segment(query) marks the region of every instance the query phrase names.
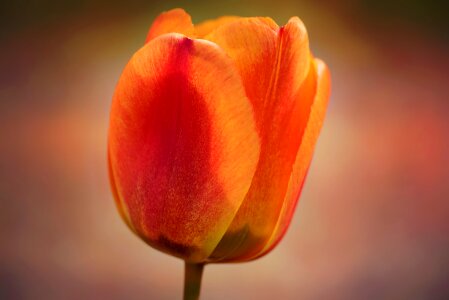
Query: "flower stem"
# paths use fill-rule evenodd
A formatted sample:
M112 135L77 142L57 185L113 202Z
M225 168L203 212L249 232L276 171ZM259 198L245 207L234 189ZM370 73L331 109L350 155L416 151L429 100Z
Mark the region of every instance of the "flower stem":
M202 276L204 267L204 264L200 263L191 263L185 262L185 266L184 289L184 300L198 300L200 292Z

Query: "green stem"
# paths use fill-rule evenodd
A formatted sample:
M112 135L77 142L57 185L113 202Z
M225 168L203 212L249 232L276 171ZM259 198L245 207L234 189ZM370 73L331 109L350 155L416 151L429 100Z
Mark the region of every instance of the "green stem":
M202 275L203 274L204 264L200 263L191 263L185 262L185 266L184 289L184 300L198 300L200 292Z

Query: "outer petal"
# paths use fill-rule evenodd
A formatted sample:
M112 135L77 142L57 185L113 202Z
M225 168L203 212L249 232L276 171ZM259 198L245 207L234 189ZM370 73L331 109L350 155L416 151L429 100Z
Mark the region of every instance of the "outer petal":
M213 261L221 260L226 261L247 260L258 254L270 238L277 223L287 189L291 172L308 117L315 89L316 75L310 68L310 55L305 27L298 18L292 18L285 27L275 30L259 19L249 18L222 26L205 38L215 42L226 51L235 62L243 79L246 92L254 107L258 132L262 142L260 158L256 172L249 191L244 201L226 234L210 258ZM295 110L303 113L294 115Z
M290 223L292 217L302 189L312 157L313 153L323 122L325 115L330 92L330 74L328 69L324 62L315 58L315 66L318 78L317 83L317 88L310 114L300 147L297 154L288 186L287 192L279 218L274 231L269 241L259 256L266 254L279 243L286 231Z
M154 21L150 29L146 38L145 43L163 34L170 33L180 33L193 38L194 32L194 27L190 15L186 13L183 9L178 8L165 12L161 13Z
M227 229L249 188L259 156L259 140L256 132L251 105L244 92L240 78L232 62L221 49L207 41L193 40L177 34L168 34L153 40L136 53L125 68L114 95L110 121L109 142L110 165L118 197L122 201L132 226L139 235L154 247L190 261L202 261L210 254Z

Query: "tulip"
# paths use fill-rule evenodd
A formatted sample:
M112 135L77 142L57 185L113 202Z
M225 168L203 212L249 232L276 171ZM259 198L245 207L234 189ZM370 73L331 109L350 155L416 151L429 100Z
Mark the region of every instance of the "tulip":
M308 170L325 113L330 89L330 76L326 65L310 53L306 28L297 17L291 18L285 26L280 27L270 18L223 17L194 26L189 15L183 9L174 9L158 16L150 29L143 47L134 54L121 75L113 97L110 119L108 143L108 161L111 186L119 213L131 230L152 247L184 260L186 267L184 299L198 299L203 264L248 261L264 256L281 240L289 225Z

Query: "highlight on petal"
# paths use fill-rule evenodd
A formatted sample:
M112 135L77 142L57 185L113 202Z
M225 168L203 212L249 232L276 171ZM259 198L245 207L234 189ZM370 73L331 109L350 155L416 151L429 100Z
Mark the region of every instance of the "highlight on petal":
M221 49L214 44L203 40L193 40L178 34L167 34L152 40L136 53L127 65L117 86L112 105L109 136L110 167L118 198L122 199L133 228L145 240L154 247L189 261L204 261L214 249L229 226L249 189L258 160L260 143L256 130L252 108L245 94L240 77L233 63Z
M182 9L178 8L165 12L161 13L154 21L148 33L146 38L145 43L147 43L151 40L163 34L170 33L178 33L183 34L192 38L194 34L194 27L192 23L191 16Z
M325 63L319 59L315 59L314 64L317 74L317 85L315 95L308 120L296 158L291 176L289 180L288 187L283 206L275 228L270 239L258 257L262 256L267 253L277 245L286 232L290 223L304 183L312 158L313 153L324 119L330 93L330 73Z
M250 188L246 197L224 237L211 256L210 261L239 261L252 259L262 251L269 240L277 224L287 190L291 172L309 115L316 86L316 72L310 67L311 61L307 34L304 26L298 18L293 18L283 27L276 30L257 18L247 18L221 26L206 37L223 48L236 64L242 77L246 92L254 108L257 127L261 142L260 159Z

